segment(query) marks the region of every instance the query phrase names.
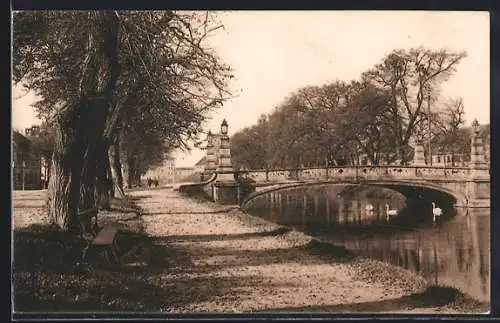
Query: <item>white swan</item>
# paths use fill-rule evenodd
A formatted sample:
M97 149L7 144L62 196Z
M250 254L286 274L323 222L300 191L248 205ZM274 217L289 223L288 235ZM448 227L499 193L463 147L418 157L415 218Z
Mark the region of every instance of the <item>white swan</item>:
M386 206L386 218L388 222L390 219L390 217L395 216L399 213L398 212L396 209L390 209L388 204L384 205Z
M439 218L442 214L442 209L438 207L437 208L435 202L432 202L433 219L434 223L436 220L438 216Z

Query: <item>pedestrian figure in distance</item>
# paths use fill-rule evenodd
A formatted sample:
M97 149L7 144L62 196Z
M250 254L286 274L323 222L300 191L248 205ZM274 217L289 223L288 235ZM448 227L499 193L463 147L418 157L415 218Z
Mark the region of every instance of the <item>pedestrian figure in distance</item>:
M157 179L155 179L154 182L155 187L158 187L159 183Z
M151 187L152 183L152 179L150 177L149 179L148 177L147 182L148 187Z

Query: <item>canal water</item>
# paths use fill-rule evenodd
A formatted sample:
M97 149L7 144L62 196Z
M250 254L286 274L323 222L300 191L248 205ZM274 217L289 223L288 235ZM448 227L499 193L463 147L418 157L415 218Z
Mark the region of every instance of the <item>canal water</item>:
M490 301L490 209L458 209L430 201L421 196L411 200L392 190L371 186L349 185L326 185L276 191L258 196L245 205L245 210L249 213L283 225L289 226L323 240L342 245L364 256L380 260L418 272L432 282L455 287L481 301ZM441 217L433 219L432 202L444 210ZM387 217L387 209L396 211L396 215Z

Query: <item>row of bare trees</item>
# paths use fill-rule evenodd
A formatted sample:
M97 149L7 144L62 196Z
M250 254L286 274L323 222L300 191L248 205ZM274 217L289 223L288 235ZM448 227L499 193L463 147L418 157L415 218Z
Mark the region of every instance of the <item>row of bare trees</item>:
M440 86L455 72L459 63L467 54L443 50L432 50L420 47L408 50L395 50L383 58L381 62L361 75L359 80L349 82L337 81L321 86L311 86L300 89L293 93L269 114L262 116L256 125L243 129L232 137L232 156L235 167L266 168L349 164L359 164L361 155L366 156L375 165L382 161L405 163L411 159L411 140L426 144L429 138L435 143L456 148L462 139L460 133L465 120L462 99L449 99L445 106L439 107Z
M164 153L176 148L186 149L189 142L199 140L207 113L219 107L229 94L226 89L232 71L206 45L206 37L221 27L214 15L204 12L149 11L145 12L97 11L41 11L37 12L16 12L13 17L13 77L15 82L43 98L34 105L40 117L53 132L53 151L48 196L48 207L51 220L65 230L76 231L75 218L78 210L88 209L100 202L105 205L116 189L123 190L124 178L131 182L137 181L148 164L162 159Z

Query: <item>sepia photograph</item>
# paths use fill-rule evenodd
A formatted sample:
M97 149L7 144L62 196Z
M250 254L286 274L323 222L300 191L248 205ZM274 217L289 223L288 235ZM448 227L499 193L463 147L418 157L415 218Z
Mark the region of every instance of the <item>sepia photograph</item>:
M12 314L125 313L165 315L203 313L278 315L283 313L364 314L489 314L491 297L490 124L490 17L487 11L212 11L41 10L12 12L11 184L12 190L11 288Z

